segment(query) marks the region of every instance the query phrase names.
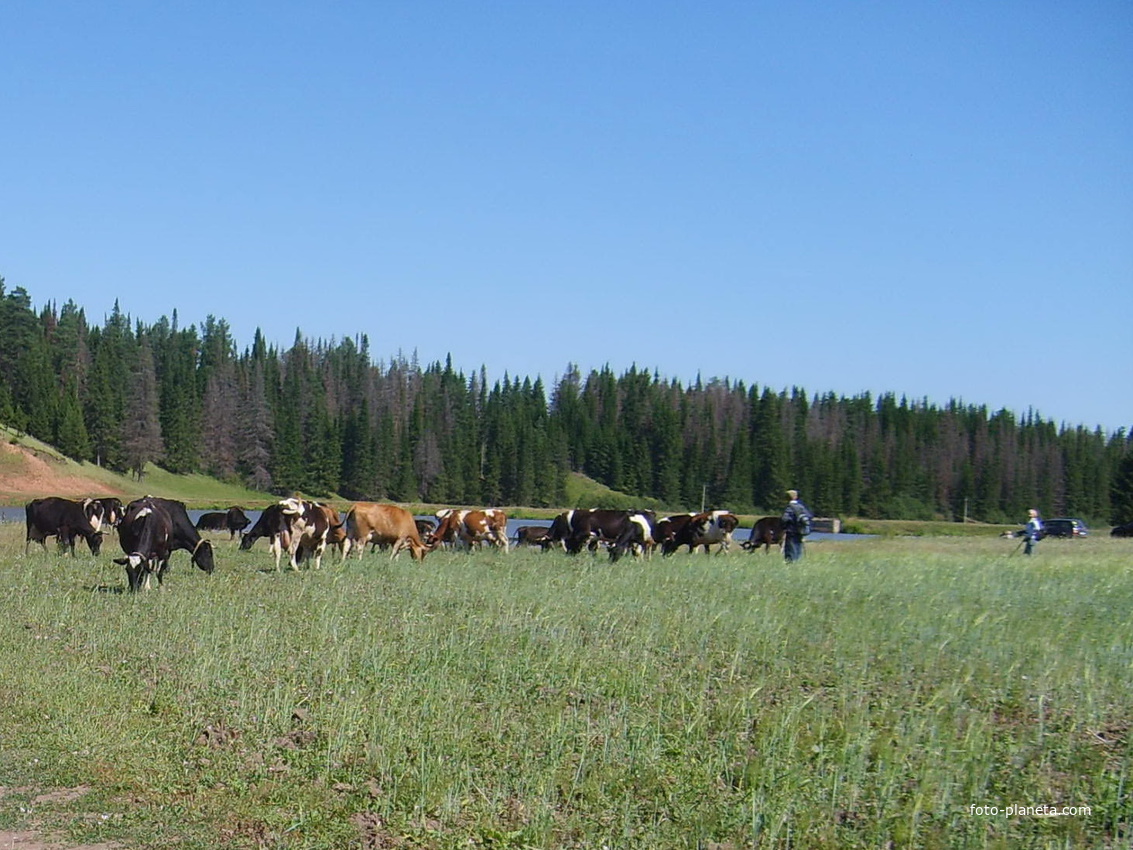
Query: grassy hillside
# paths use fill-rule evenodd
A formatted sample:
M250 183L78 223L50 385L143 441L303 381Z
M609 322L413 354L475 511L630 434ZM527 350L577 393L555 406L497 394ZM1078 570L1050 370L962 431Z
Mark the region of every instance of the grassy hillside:
M271 501L273 496L201 475L176 475L149 464L141 482L87 462L80 463L64 456L52 447L30 436L20 435L0 425L0 504L19 505L38 497L58 495L72 498L115 495L125 499L147 494L178 499L192 506L203 508L240 504L251 506Z

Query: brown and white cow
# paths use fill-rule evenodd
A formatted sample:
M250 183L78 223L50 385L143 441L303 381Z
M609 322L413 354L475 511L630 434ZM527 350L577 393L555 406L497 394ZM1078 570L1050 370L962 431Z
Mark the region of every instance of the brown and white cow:
M727 552L731 545L733 532L739 525L739 518L728 510L714 510L707 513L708 521L698 526L698 534L695 540L695 545L703 545L707 554L711 545L720 545L720 553Z
M343 523L345 532L344 557L355 547L361 559L366 543L392 546L391 561L405 548L409 548L413 560L422 561L430 548L422 542L413 515L408 511L396 505L376 503L360 502L351 506Z
M440 523L433 535L433 544L450 544L469 549L478 544L486 543L507 552L509 547L507 531L507 516L504 511L497 509L485 509L483 510L447 510L442 518L438 512Z
M291 569L298 570L300 554L314 556L316 570L321 568L321 560L332 533L336 527L341 531L342 523L334 509L322 504L296 498L281 500L282 512L288 523L290 538L289 552ZM340 543L345 540L345 533L340 533L335 535Z
M663 554L671 554L684 545L689 546L689 553L702 545L708 554L710 545L720 545L720 552L727 551L732 541L732 534L739 524L738 518L728 511L721 510L694 514L682 514L664 518L658 524L658 531Z

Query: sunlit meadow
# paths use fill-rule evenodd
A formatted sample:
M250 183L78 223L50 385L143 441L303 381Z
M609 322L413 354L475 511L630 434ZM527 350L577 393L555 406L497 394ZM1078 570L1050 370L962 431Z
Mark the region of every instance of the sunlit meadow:
M329 555L320 571L275 572L265 549L242 553L218 535L218 572L207 577L178 552L164 589L129 595L113 537L97 559L81 546L75 560L35 547L25 556L22 525L0 525L0 578L6 614L0 629L0 824L54 829L74 840L116 840L129 847L238 848L622 848L1127 846L1130 841L1130 728L1133 721L1133 540L1046 540L1029 560L1007 540L945 538L812 543L803 562L789 567L775 554L686 555L621 562L532 551L431 554L422 566L376 554L344 563ZM1089 806L1088 814L1004 814L1011 806ZM54 803L32 803L52 789L79 789Z

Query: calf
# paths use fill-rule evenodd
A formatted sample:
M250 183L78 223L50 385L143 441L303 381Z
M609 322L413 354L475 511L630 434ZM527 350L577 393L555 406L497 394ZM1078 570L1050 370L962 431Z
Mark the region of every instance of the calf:
M344 523L346 538L344 556L355 546L361 558L366 543L392 546L391 561L405 548L409 548L413 560L422 561L431 548L423 543L412 515L406 510L396 505L361 502L353 505L347 513Z
M135 592L142 589L149 590L151 577L155 572L160 586L163 582L172 549L173 521L168 510L150 497L130 502L119 528L119 539L126 557L113 560L117 563L125 566L130 591Z
M102 535L99 529L104 512L100 503L87 499L83 503L58 497L48 497L31 501L25 507L27 525L25 547L25 555L32 541L40 543L46 552L46 537L57 536L60 547L75 555L75 537L81 537L86 540L92 554L97 555L101 548ZM95 525L91 517L96 517L99 525Z

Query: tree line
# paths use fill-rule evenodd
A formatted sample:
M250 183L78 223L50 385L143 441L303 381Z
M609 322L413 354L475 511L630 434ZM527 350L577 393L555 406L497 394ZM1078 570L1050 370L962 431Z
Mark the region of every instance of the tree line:
M176 313L148 325L115 308L95 327L73 301L36 310L24 288L8 290L0 277L0 421L52 444L68 456L141 477L150 461L177 473L203 473L269 492L458 504L564 506L566 473L580 471L615 490L671 510L721 505L742 512L778 511L788 486L801 491L812 510L823 515L1017 522L1028 507L1105 522L1133 521L1133 449L1124 428L1112 433L951 401L945 405L867 393L849 397L757 386L725 377L688 384L633 367L619 375L607 367L584 372L570 363L551 388L540 379L507 375L490 382L484 367L466 374L448 360L422 366L413 356L374 361L366 335L330 342L306 340L300 331L286 351L268 343L258 329L251 344L241 352L226 321L210 315L201 326L180 327Z

